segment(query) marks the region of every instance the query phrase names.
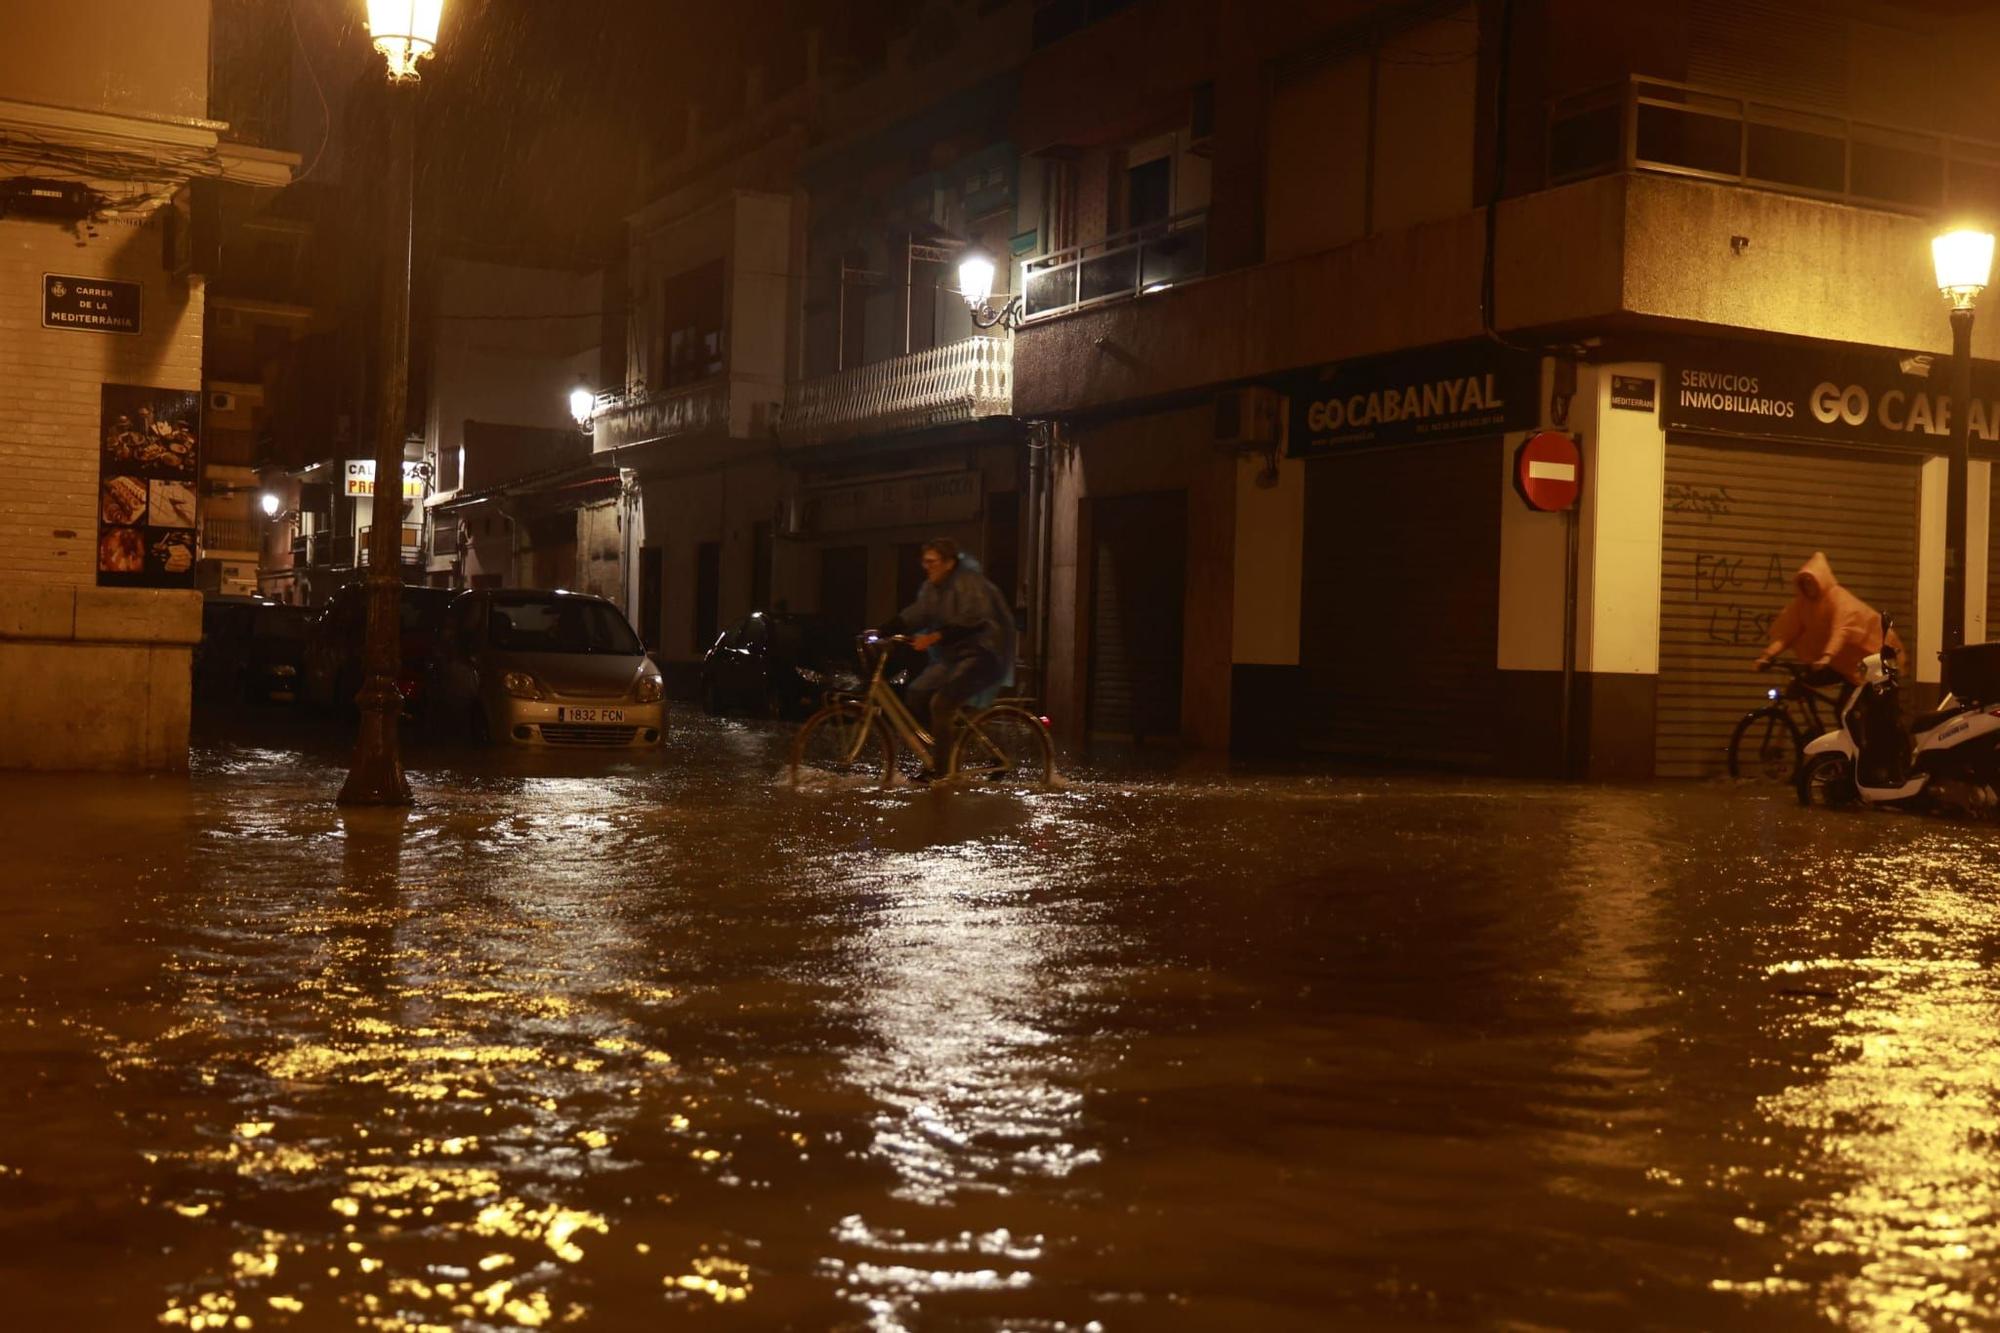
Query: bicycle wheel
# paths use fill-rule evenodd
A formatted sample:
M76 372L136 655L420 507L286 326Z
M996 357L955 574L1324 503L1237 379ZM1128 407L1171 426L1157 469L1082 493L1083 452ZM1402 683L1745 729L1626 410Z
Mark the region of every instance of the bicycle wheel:
M1728 745L1728 773L1733 778L1753 777L1776 782L1790 782L1796 772L1800 756L1801 742L1790 719L1782 713L1772 710L1758 710L1743 717L1735 727Z
M872 719L861 704L851 701L831 704L812 715L801 727L791 749L790 774L793 785L830 780L864 780L887 785L893 772L893 742L887 730Z
M951 771L962 780L982 780L1004 785L1047 787L1054 782L1054 748L1047 729L1036 714L1018 705L1000 704L974 715L958 732L950 757Z

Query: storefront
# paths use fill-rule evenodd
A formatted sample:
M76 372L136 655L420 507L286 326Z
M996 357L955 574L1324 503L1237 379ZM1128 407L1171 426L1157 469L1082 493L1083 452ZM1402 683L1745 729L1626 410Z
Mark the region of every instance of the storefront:
M1792 576L1815 551L1824 552L1839 582L1892 620L1910 650L1917 680L1934 682L1941 602L1945 467L1950 411L1944 368L1930 375L1927 359L1873 351L1811 350L1713 342L1686 346L1663 364L1660 425L1665 433L1659 660L1654 769L1659 776L1709 776L1721 772L1729 729L1766 684L1745 669L1766 644L1772 623L1793 594ZM1981 372L1971 419L1975 449L1995 441L2000 378ZM1987 527L1986 466L1976 466L1971 510L1978 529ZM1973 558L1967 574L1984 584L1986 560ZM1968 638L1982 637L1977 616L1968 618ZM1984 552L1985 533L1976 532L1970 548Z
M1298 737L1304 748L1328 754L1439 766L1486 768L1500 763L1498 639L1500 559L1505 433L1536 424L1538 358L1487 343L1465 343L1334 365L1296 377L1284 386L1290 396L1290 453L1305 460L1304 551L1300 604Z

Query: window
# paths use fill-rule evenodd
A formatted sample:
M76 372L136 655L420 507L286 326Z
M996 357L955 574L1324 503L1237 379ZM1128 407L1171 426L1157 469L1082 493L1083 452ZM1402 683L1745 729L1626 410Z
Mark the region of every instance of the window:
M642 650L622 616L609 604L578 598L551 598L546 600L500 602L492 606L488 629L489 643L501 651L577 654L601 653L636 657Z
M675 387L717 377L724 372L723 340L725 277L723 262L719 260L669 279L664 285L662 316L666 353L663 381L666 387Z

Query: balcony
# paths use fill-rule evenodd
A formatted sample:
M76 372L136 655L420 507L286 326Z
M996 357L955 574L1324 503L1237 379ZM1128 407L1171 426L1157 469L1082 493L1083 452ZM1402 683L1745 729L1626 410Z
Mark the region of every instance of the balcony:
M1556 101L1550 108L1546 141L1548 183L1553 186L1623 170L1671 174L1913 214L1965 209L1991 214L2000 203L2000 144L1841 117L1807 107L1749 99L1721 90L1634 76L1619 83Z
M324 532L295 535L292 546L293 564L300 567L349 567L355 565L355 548L353 535L345 533Z
M406 565L418 563L422 560L421 540L422 530L418 525L404 525L401 529L400 563ZM360 565L365 566L370 563L371 527L365 525L360 528L357 541Z
M780 416L780 434L788 444L829 442L868 433L900 431L1011 414L1012 402L1012 340L1006 338L976 337L789 385Z
M723 377L681 387L628 394L599 394L592 421L593 450L598 453L657 440L714 433L727 433L730 427L730 379Z
M1078 246L1025 261L1025 317L1030 320L1162 290L1207 273L1207 211L1205 207Z
M259 549L260 542L257 523L247 518L207 517L203 520L201 542L204 553L223 551L255 552Z

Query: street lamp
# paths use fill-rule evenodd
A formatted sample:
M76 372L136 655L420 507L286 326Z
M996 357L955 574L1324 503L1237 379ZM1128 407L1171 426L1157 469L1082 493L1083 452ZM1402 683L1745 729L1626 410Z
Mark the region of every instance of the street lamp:
M1975 302L1989 281L1995 241L1993 234L1971 229L1957 229L1935 237L1932 248L1937 286L1951 304L1950 319L1953 338L1950 425L1946 504L1944 607L1941 642L1946 650L1962 646L1965 639L1965 592L1969 417L1971 408L1971 339Z
M571 414L580 429L586 431L590 430L593 422L596 397L595 392L580 382L569 394L569 405Z
M267 519L275 519L278 515L282 508L282 500L276 493L266 491L262 494L260 500L260 506Z
M407 408L409 344L408 315L413 224L414 97L419 78L417 62L435 50L445 0L368 0L370 37L387 62L385 105L388 139L383 171L383 244L379 276L381 387L377 408L375 468L368 559L368 615L364 653L364 683L357 697L359 729L350 771L337 799L344 805L408 805L412 797L400 760L398 731L403 702L396 686L400 654L402 483Z
M994 259L983 249L972 247L960 259L958 269L960 293L968 305L974 324L982 329L1001 325L1011 329L1020 327L1023 302L1019 295L1010 298L1000 310L994 311L989 304L997 269Z

